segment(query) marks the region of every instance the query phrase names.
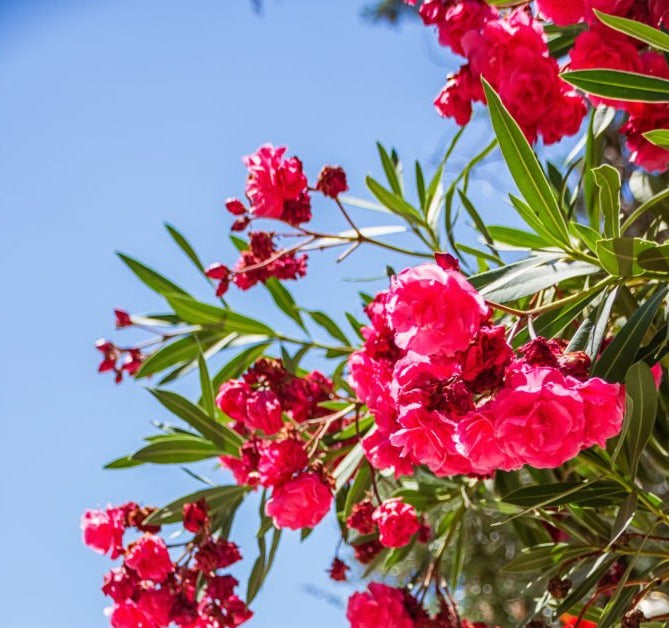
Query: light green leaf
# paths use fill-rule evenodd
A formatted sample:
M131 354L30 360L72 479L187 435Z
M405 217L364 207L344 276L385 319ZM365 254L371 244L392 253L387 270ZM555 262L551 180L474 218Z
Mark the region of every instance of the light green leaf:
M131 257L119 252L117 255L143 283L156 292L164 296L170 294L175 294L188 295L183 289L156 271Z
M642 252L655 246L653 242L639 238L635 238L624 236L599 240L596 245L596 253L604 269L610 274L614 276L622 276L626 277L643 275L644 270L639 264L638 260L639 256Z
M304 330L304 324L299 309L294 299L289 291L278 279L272 277L263 283L272 297L277 307L293 320Z
M616 238L620 236L620 193L621 183L620 174L615 167L605 164L591 170L594 180L599 190L598 199L600 211L604 217L604 231L606 236L610 238Z
M548 248L551 246L544 238L534 233L511 227L494 225L488 227L488 231L494 242L512 246L517 248L538 250Z
M159 441L153 442L133 454L131 458L136 460L158 464L171 464L192 462L214 457L223 452L211 442L194 435L190 436L182 434L173 434Z
M638 21L609 14L597 10L593 10L595 14L601 22L613 29L637 39L661 51L669 52L669 34Z
M424 225L425 221L421 215L415 208L402 198L396 194L388 190L382 186L370 176L366 177L367 186L377 199L386 207L394 213L402 217L412 223Z
M642 134L645 139L654 144L665 149L669 149L669 130L665 129L658 129L656 130L648 131Z
M196 252L185 237L174 227L166 222L165 226L173 240L192 262L204 275L205 272L205 268Z

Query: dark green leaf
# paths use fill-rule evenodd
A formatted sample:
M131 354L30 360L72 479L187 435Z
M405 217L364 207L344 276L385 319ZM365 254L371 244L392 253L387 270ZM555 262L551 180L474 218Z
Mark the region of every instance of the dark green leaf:
M528 205L535 210L543 223L562 244L570 246L566 223L560 209L555 195L531 147L520 128L503 104L499 97L489 83L483 79L483 85L495 133L503 155L512 176Z
M392 191L401 198L403 193L395 166L389 155L381 144L378 141L376 144L385 174Z
M239 435L227 426L217 422L208 416L197 406L178 394L168 390L152 389L150 391L162 405L185 421L213 443L217 445L221 451L236 456L243 441Z
M172 238L179 247L199 270L204 274L205 270L204 266L193 248L188 241L176 228L165 222L165 226Z
M543 249L551 246L547 241L537 234L514 228L505 226L490 226L488 229L489 234L496 243L501 243L519 248L530 249Z
M625 418L625 426L620 437L624 439L629 451L631 472L635 478L640 457L651 435L656 418L657 412L658 399L653 377L648 365L643 362L637 362L629 368L625 377L625 386L626 394L631 400L631 410Z
M129 468L143 464L143 461L133 459L131 456L123 456L112 461L108 463L103 467L106 469L118 469Z
M189 436L182 434L173 434L161 440L153 442L133 454L132 459L159 464L170 464L192 462L214 457L223 453L219 448L209 441L196 436Z
M342 342L343 346L346 347L352 346L350 342L339 326L326 314L320 311L309 311L308 313L312 320L331 335L334 338Z
M270 293L276 305L288 316L297 323L300 327L304 329L304 323L294 299L288 290L278 279L271 277L264 284L266 288Z
M534 508L573 504L596 507L609 505L620 502L628 494L617 482L605 480L597 480L590 482L563 482L545 485L535 485L521 488L513 491L504 497L502 501L526 508Z
M653 245L640 252L638 256L638 264L642 269L658 272L669 273L669 244L664 244L662 245Z
M239 502L248 490L245 486L229 485L231 486L219 486L205 489L183 496L151 514L145 521L145 523L154 524L168 524L178 522L182 520L183 510L183 506L187 503L195 502L201 499L205 499L211 511L227 507Z
M266 342L249 347L236 355L217 372L213 379L213 385L216 391L222 383L229 380L237 378L253 364L271 346L272 342Z
M385 188L372 178L368 176L366 179L367 186L377 199L386 207L394 213L415 224L426 224L420 213L404 199Z
M660 289L637 309L621 329L613 340L605 349L593 368L593 375L612 382L619 382L623 380L628 368L633 361L637 351L642 342L643 338L651 324L656 313L667 293L667 286Z
M620 536L628 527L635 515L638 501L638 496L634 493L630 493L621 505L616 516L612 529L611 537L609 540L609 545L613 545Z
M119 257L143 283L156 292L164 296L170 294L175 294L188 295L185 291L177 285L154 270L134 259L122 253L117 253Z
M215 392L212 385L207 366L206 361L202 353L198 353L198 363L200 380L202 405L209 417L213 419L216 417Z

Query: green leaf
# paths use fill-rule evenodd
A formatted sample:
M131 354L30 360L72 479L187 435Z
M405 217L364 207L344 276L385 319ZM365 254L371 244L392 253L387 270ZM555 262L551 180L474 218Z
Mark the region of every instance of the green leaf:
M212 345L215 340L221 337L220 333L206 332L195 335L189 335L174 341L164 346L150 355L142 364L135 378L147 377L176 364L185 362L189 362L197 358L201 346L206 348Z
M631 473L635 478L640 457L652 433L657 414L658 398L652 374L646 362L637 362L630 367L625 377L625 386L626 394L631 401L631 411L626 413L623 430L619 438L623 438L629 452Z
M415 163L415 170L416 188L419 200L420 205L425 214L426 207L425 196L426 192L425 183L423 172L419 162L417 160Z
M569 227L570 231L586 245L591 251L595 252L597 243L601 238L600 233L591 227L580 223L570 222Z
M353 474L362 460L364 453L361 443L359 441L338 464L333 473L333 477L335 481L335 492L337 492L343 487Z
M601 22L613 29L637 39L661 51L669 52L669 34L643 23L630 19L608 14L594 9L595 14Z
M573 303L566 306L546 313L533 320L532 324L535 334L547 338L551 338L558 337L565 328L600 294L604 287L603 285L598 291L586 292L578 299ZM519 347L529 340L529 330L525 327L513 338L513 346Z
M669 273L669 244L665 244L661 245L654 245L643 250L638 256L638 263L641 268L652 271L657 272Z
M538 250L550 247L549 243L539 235L516 228L504 226L489 226L488 231L494 242L509 245L513 247L525 249L533 249Z
M143 283L156 292L164 296L170 294L176 294L187 295L187 293L180 287L154 270L138 261L120 252L117 255Z
M341 329L328 315L321 311L309 311L308 313L314 322L326 331L327 331L329 335L343 343L344 348L352 345Z
M593 376L600 377L611 382L621 382L624 378L628 368L633 362L637 351L642 342L643 338L650 326L656 313L667 293L666 286L657 291L654 295L645 301L632 315L604 351L595 364L592 372Z
M487 300L499 303L506 303L532 294L558 284L564 280L602 272L599 268L589 263L580 261L569 263L561 261L552 261L536 267L530 268L517 267L517 272L504 275L500 280L491 283L479 290Z
M613 545L615 542L623 533L627 528L633 519L637 509L638 498L635 493L630 493L621 505L619 509L613 524L611 536L609 540L609 546Z
M381 144L378 141L376 144L385 174L392 191L401 198L403 193L395 166L389 155Z
M158 389L149 389L163 406L182 419L217 446L223 452L236 456L243 441L239 435L227 426L215 421L205 414L205 412L185 398L171 391Z
M222 327L227 331L232 331L245 334L260 334L274 336L273 330L265 324L230 310L198 301L191 297L172 294L166 297L177 315L186 322L197 325L205 325Z
M133 454L132 459L159 464L170 464L192 462L214 457L223 452L211 442L194 435L174 434L166 436L163 440L153 442Z
M605 480L597 480L589 482L562 482L551 484L532 485L515 490L503 497L503 501L522 507L532 509L536 508L572 504L595 507L602 506L607 506L620 501L628 494L617 482Z
M199 270L204 274L205 272L205 268L195 251L188 241L176 228L165 222L165 226L173 240Z
M479 291L484 288L495 289L505 285L524 273L526 270L549 263L555 263L563 257L560 253L553 255L538 255L505 265L505 266L481 273L469 277L469 282Z
M248 490L246 486L230 485L228 486L219 486L205 489L183 496L151 514L145 521L145 523L152 524L168 524L178 522L182 520L183 510L183 506L187 503L195 502L201 499L205 499L211 511L218 510L225 507L229 507L241 501Z
M555 611L556 617L569 610L587 594L591 590L610 568L613 563L617 559L617 555L613 553L605 553L600 555L581 581L574 586L567 596L564 598Z
M655 130L647 131L642 134L645 139L654 144L662 148L669 149L669 130L665 129L659 129ZM669 38L669 35L665 35L665 36Z
M643 102L669 102L669 80L644 74L604 69L588 69L564 72L560 75L563 80L584 91L598 96L620 100Z
M304 330L304 323L294 299L289 291L279 280L274 277L270 277L264 284L266 288L269 292L277 306L282 311L294 321Z
M558 26L551 24L544 24L543 28L547 36L548 42L548 47L550 55L555 58L560 58L569 51L572 47L576 36L587 27L583 24L576 24L565 26Z
M216 417L216 413L215 394L209 374L206 362L204 355L200 352L198 355L198 362L200 381L202 405L209 417L213 419Z
M488 245L492 246L493 240L484 222L467 196L462 190L458 189L457 191L461 202L463 206L473 221L476 228L482 236Z
M132 456L123 456L112 461L103 466L104 469L121 469L134 467L143 464L143 461L133 459Z
M570 243L565 219L561 212L555 195L530 145L519 127L489 83L483 79L483 84L494 130L503 155L513 179L528 205L535 211L540 219L560 243L569 247Z
M359 469L351 486L346 496L345 506L342 514L344 520L350 515L353 505L357 503L363 499L366 492L371 485L371 468L369 464L362 464Z
M603 268L610 274L614 276L638 276L644 274L644 269L638 264L638 258L642 252L655 246L653 242L639 238L623 236L599 240L596 245L596 252Z
M374 196L386 207L394 213L402 217L412 223L424 225L425 221L419 212L411 205L401 197L383 187L371 177L367 175L366 180L367 186Z
M566 559L576 557L587 554L591 548L583 547L574 547L564 543L547 543L524 549L502 568L502 571L506 573L523 573L537 570L546 571Z
M531 208L528 204L511 194L509 196L512 205L520 216L526 223L530 227L541 237L551 244L562 247L563 245L544 224L536 211Z
M621 183L620 174L617 169L607 164L592 169L594 180L599 190L598 198L600 211L604 217L604 231L606 236L610 238L618 238L620 235L620 193Z

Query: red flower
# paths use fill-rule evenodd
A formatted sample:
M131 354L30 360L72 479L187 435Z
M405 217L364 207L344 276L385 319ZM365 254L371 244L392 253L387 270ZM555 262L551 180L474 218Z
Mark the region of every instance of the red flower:
M239 216L245 214L247 210L243 204L239 199L233 198L228 198L225 203L226 209L233 215Z
M386 547L401 547L408 544L412 536L420 529L420 523L413 506L407 504L400 498L392 498L383 501L374 512L372 518L379 528L379 542Z
M116 329L131 326L133 325L131 318L127 311L120 309L114 309L115 318L116 324Z
M262 448L258 465L258 469L260 480L263 486L270 487L284 482L292 478L294 474L304 469L308 462L307 453L302 442L293 437L267 442Z
M150 619L140 610L135 602L128 600L114 606L110 618L110 623L113 628L155 628L154 622Z
M105 511L99 510L86 510L81 518L81 526L84 544L99 553L104 554L111 552L112 560L122 553L123 549L122 540L125 529L123 513L118 509L109 508Z
M219 297L224 295L227 291L229 287L231 271L227 266L216 262L208 267L205 272L206 276L219 282L217 287L216 294Z
M153 534L146 534L128 548L125 558L125 564L136 572L141 579L151 580L157 583L163 582L169 574L173 572L174 567L163 539Z
M208 514L208 506L206 500L203 498L196 502L186 503L183 507L183 525L186 530L195 533L199 533L209 521Z
M264 144L254 154L244 157L243 161L249 171L246 188L246 193L251 203L251 214L261 217L280 219L284 210L284 202L297 199L307 186L307 180L302 170L302 164L297 157L284 158L286 147L275 148L270 144Z
M330 567L327 572L330 578L335 581L346 581L346 573L350 568L346 563L338 558L334 558L332 563Z
M333 498L330 487L315 472L304 472L296 478L276 487L266 504L265 509L267 516L272 517L274 524L277 528L289 528L294 530L313 527L325 517L331 505Z
M349 598L346 616L350 623L351 628L413 628L414 624L404 605L404 595L401 590L379 583L372 582L367 586L367 591L355 593Z
M142 591L137 602L138 609L157 626L168 626L170 622L171 612L175 598L167 588L160 589L151 589Z
M370 534L375 530L376 526L372 517L375 510L374 506L370 500L367 499L353 505L351 512L346 521L346 525L350 528L357 531L361 534L365 535Z
M318 176L316 187L323 195L333 198L335 198L340 194L348 190L346 175L344 170L338 166L324 166Z
M263 431L267 435L271 435L276 433L283 427L282 410L280 401L276 394L270 390L257 390L250 393L246 400L246 425L250 428Z

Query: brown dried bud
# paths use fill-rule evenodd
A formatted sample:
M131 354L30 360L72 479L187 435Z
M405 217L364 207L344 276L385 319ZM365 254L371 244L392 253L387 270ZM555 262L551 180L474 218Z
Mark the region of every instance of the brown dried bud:
M635 610L626 614L623 618L621 622L621 628L638 628L641 624L646 618L644 614L639 610Z
M549 582L547 588L548 592L557 600L565 598L572 586L572 582L569 578L562 579L558 577L553 577Z

